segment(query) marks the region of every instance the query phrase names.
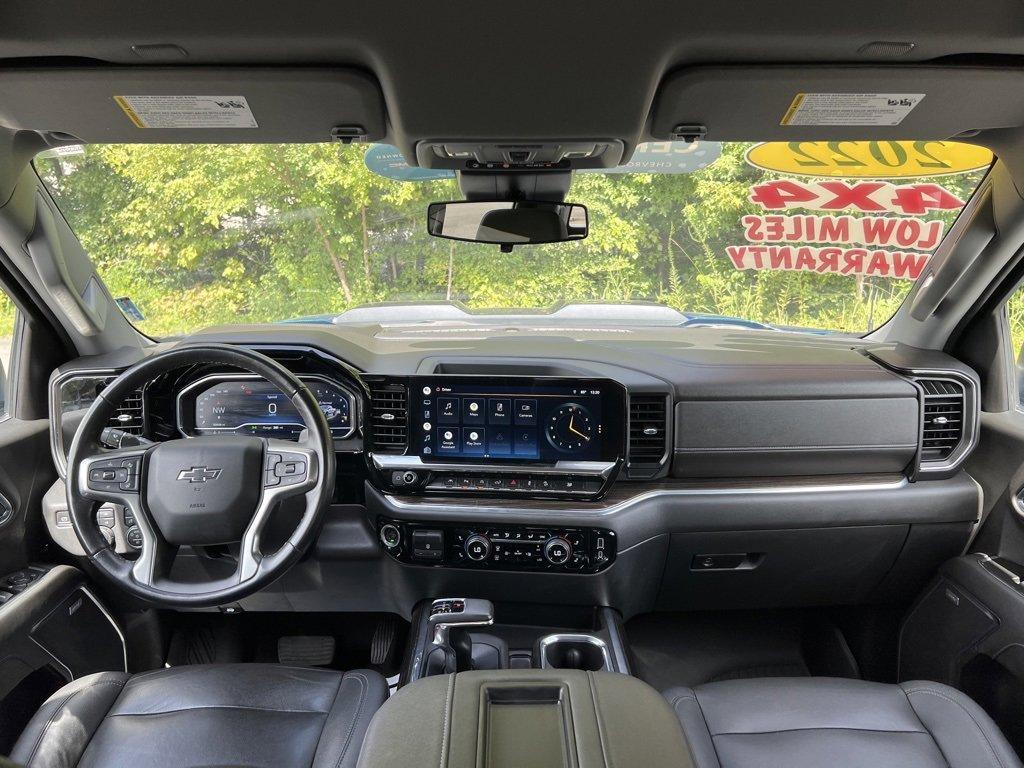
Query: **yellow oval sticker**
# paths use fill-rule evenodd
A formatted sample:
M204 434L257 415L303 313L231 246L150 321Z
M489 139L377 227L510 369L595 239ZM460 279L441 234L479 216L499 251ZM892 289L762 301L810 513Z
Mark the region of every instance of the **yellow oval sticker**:
M959 174L988 167L993 162L993 154L986 148L965 143L945 141L795 141L761 143L750 148L746 155L747 162L758 168L790 174L813 176L865 178L915 178Z

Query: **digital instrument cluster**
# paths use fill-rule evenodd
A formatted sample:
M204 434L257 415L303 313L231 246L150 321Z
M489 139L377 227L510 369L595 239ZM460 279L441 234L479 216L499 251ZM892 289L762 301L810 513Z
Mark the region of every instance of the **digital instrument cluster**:
M187 436L229 433L288 439L296 439L305 425L290 399L269 382L254 376L235 376L226 374L206 377L195 382L181 392L178 397L179 430ZM354 432L354 396L331 380L317 376L300 376L317 401L326 418L335 438L345 438Z

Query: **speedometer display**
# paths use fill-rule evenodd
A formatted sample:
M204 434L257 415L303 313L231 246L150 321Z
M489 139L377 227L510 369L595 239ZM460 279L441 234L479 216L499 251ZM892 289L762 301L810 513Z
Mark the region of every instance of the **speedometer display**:
M199 390L194 399L194 431L196 435L228 433L295 439L304 427L304 423L289 398L269 382L255 379L223 379ZM305 379L304 383L309 388L324 414L335 437L344 437L352 431L352 396L334 383L324 379Z

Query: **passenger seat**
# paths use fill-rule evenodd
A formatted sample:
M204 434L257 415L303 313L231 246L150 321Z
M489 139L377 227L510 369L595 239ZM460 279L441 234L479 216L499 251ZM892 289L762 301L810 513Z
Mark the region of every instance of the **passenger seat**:
M682 725L698 768L960 768L1021 768L1022 764L994 722L969 697L943 684L916 681L893 685L838 678L761 678L716 682L694 688L673 688L664 692Z

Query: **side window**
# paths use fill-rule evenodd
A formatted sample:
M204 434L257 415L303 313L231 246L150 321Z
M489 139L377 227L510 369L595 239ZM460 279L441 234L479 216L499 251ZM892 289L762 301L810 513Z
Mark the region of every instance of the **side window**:
M0 367L0 418L5 418L11 415L12 408L11 395L11 373L14 361L13 356L18 315L18 310L6 293L0 291Z

